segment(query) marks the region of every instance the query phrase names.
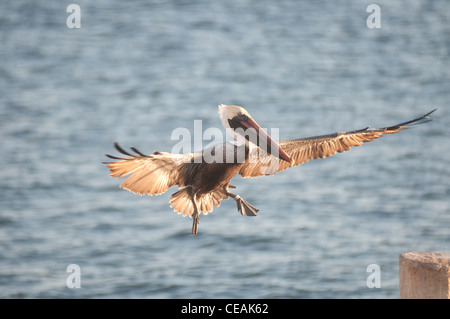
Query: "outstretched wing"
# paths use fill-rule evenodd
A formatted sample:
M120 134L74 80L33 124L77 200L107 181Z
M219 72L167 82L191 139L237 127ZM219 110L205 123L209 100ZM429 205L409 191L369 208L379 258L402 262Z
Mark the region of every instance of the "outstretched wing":
M368 127L363 129L345 132L340 132L331 134L300 139L279 141L279 145L284 151L294 159L295 163L293 166L299 165L312 159L316 159L329 157L338 152L342 152L350 150L352 146L360 146L365 142L369 142L380 137L384 134L393 134L412 125L422 124L432 120L428 117L434 110L416 119L388 127L372 129ZM291 164L265 152L255 146L250 152L249 157L238 173L244 177L255 177L265 175L271 175L291 167Z
M184 154L171 154L164 152L155 152L149 155L145 155L132 146L131 148L137 155L128 152L124 150L116 143L114 145L117 151L130 157L125 158L109 155L105 155L118 161L104 162L110 170L110 176L121 178L130 175L127 179L120 184L121 187L135 193L154 195L162 194L170 187L178 184L181 187L185 186L185 174L182 173L186 166L185 164L192 161L195 155L194 153Z

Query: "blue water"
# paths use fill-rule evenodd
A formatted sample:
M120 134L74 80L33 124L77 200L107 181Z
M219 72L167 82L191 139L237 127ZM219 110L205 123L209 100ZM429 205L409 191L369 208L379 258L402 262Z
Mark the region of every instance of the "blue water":
M381 29L369 29L366 25L368 1L107 1L76 1L81 9L81 29L68 29L66 3L59 1L15 1L0 3L0 298L398 298L398 254L409 251L450 251L450 229L449 107L450 95L450 2L445 0L425 1L377 1L381 9ZM160 196L142 197L118 188L119 180L111 178L103 164L105 153L114 153L113 142L136 147L144 152L170 151L177 141L171 139L172 130L179 127L194 129L194 120L203 120L203 129L221 126L216 107L219 103L243 105L264 128L280 128L280 139L296 138L347 130L390 125L413 118L438 107L432 122L375 141L328 159L313 161L273 176L254 179L234 178L237 193L261 210L257 218L241 217L231 199L207 216L201 216L198 237L190 236L191 220L173 213L168 201L175 188ZM66 283L70 263L80 265L81 288L69 289ZM367 288L368 265L380 265L381 288Z

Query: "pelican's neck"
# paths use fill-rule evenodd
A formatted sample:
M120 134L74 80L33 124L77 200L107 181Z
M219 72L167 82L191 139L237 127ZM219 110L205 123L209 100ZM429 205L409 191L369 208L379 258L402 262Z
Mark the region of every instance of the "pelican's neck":
M228 129L232 129L231 128L228 122L228 117L227 106L223 104L220 104L218 107L219 116L221 120L223 126L228 132Z
M229 141L226 143L230 146L225 148L227 148L227 152L231 150L232 150L233 154L232 163L238 163L240 164L246 162L249 157L250 153L250 150L253 149L254 145L250 145L253 143L249 143L246 139L245 142L240 143L236 140L233 141ZM227 155L226 159L230 159L227 157L230 155ZM226 153L229 154L231 153Z

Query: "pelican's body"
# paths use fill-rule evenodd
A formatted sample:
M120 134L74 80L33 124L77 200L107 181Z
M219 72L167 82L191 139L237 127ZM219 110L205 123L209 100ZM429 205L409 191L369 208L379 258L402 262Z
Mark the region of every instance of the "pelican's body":
M352 146L357 146L387 134L395 133L409 125L429 122L428 114L413 120L389 127L377 129L365 128L361 130L337 133L315 137L274 142L242 107L231 105L219 105L219 113L223 126L237 141L215 145L198 153L172 154L156 151L152 154L146 155L131 147L137 155L125 151L116 142L115 146L118 151L130 157L124 158L106 155L119 161L107 162L112 177L122 177L130 175L120 186L135 193L152 195L164 193L169 187L176 185L180 188L170 199L171 206L179 213L193 218L192 234L196 235L198 231L199 216L202 211L205 215L212 211L214 206L220 206L221 200L231 197L236 201L239 212L245 216L256 216L258 210L239 196L230 192L230 181L237 173L244 177L253 177L265 175L271 175L295 165L298 165L312 159L329 157L337 152L347 151ZM212 161L210 155L216 155Z

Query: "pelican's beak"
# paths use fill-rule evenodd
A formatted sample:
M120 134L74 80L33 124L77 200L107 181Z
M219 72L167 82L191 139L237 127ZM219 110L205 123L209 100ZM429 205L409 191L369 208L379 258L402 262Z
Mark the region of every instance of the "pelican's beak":
M277 157L293 165L295 164L294 159L285 152L280 146L280 145L271 138L251 117L247 116L238 116L236 120L244 127L247 129L254 129L256 133L257 138L255 144L257 145L268 153ZM249 138L246 136L247 140Z

